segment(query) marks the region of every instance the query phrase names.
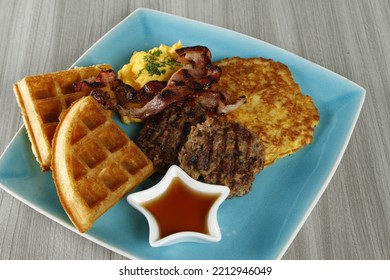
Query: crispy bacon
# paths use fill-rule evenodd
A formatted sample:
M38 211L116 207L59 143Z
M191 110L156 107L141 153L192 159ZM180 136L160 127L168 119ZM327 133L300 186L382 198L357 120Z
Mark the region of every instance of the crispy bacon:
M117 79L117 76L115 71L111 69L107 70L103 70L95 77L91 77L78 82L73 83L74 91L82 91L87 92L99 102L105 109L115 110L118 103L118 101L115 96L115 89L119 84L124 82Z
M228 102L228 97L224 93L220 92L211 91L207 90L208 91L196 92L190 96L205 109L220 114L226 114L235 110L239 107L246 102L246 97L244 96L239 97L238 99L232 102Z
M193 90L202 90L210 87L219 80L221 73L221 69L217 66L212 64L211 59L211 53L207 47L201 46L197 46L193 47L190 47L178 49L177 52L179 55L177 61L185 65L175 73L173 74L171 78L168 82L168 86L185 86Z
M101 71L98 76L74 83L74 87L75 91L89 91L92 96L105 108L113 110L117 109L121 116L144 119L160 112L176 102L189 100L190 99L198 102L201 106L210 111L221 114L225 114L237 108L245 102L245 97L231 101L229 96L223 93L219 92L210 91L209 88L218 81L221 75L221 69L212 63L211 58L211 53L207 47L201 46L180 48L176 51L178 55L177 61L184 65L170 77L169 82L149 81L141 90L137 90L118 79L115 71L111 70Z
M108 70L104 70L100 72L96 78L96 81L94 82L101 82L105 84L107 84L116 80L117 79L117 75L114 70L110 69Z
M110 96L110 93L105 90L99 89L101 88L95 88L97 89L93 89L90 94L103 108L111 110L115 110L118 103L118 101L117 99Z
M99 73L97 77L93 77L83 80L82 81L73 83L73 85L74 91L90 91L97 88L101 88L108 84L109 83L115 81L117 78L115 71L111 69L107 70L103 70Z
M211 59L211 54L208 48L203 46L190 47L178 49L177 52L179 56L176 60L184 65L184 66L173 74L167 83L166 87L161 90L153 99L140 108L125 108L122 106L118 106L119 114L131 117L144 119L150 116L158 113L165 109L175 102L192 98L201 102L205 107L213 110L219 113L226 113L230 111L243 103L244 99L239 100L233 104L226 104L226 98L222 93L210 92L206 90L219 80L221 73L221 69L217 66L212 64Z
M115 95L118 100L118 104L122 106L126 106L126 104L140 104L140 106L142 106L152 99L154 96L152 90L141 89L139 91L135 89L131 86L122 82L121 80L117 80L117 85L114 87Z
M99 88L104 86L104 84L100 82L90 81L92 82L86 81L88 80L84 80L82 81L73 83L73 87L75 92L85 91L89 91L94 88Z
M146 92L144 93L155 95L162 91L166 86L167 84L167 82L163 81L152 80L152 81L147 82L144 86L142 90Z

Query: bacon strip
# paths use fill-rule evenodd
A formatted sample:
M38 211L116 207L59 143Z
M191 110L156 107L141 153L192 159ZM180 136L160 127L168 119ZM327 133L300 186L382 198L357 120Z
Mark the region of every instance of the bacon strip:
M190 99L194 100L207 110L220 114L226 114L242 105L246 101L244 96L233 102L224 93L211 91L208 89L218 81L221 75L221 69L211 62L211 53L207 47L201 46L196 46L192 47L182 48L177 50L178 56L177 61L184 65L172 75L168 82L151 81L144 86L144 88L138 91L118 79L116 74L113 70L101 71L97 77L82 81L74 84L75 91L90 91L90 93L103 107L113 110L117 109L121 116L143 119L163 111L173 103ZM129 104L135 106L126 106Z
M115 81L117 77L115 71L110 69L108 70L102 70L98 75L98 76L83 80L82 81L73 83L74 92L75 91L90 91L94 89L103 87L107 85L109 83Z
M226 114L235 110L239 107L246 102L246 97L242 96L237 100L232 103L228 103L227 98L224 93L221 92L209 91L196 92L198 93L191 94L191 97L197 102L204 108L210 111L220 114Z
M213 65L211 61L211 54L208 48L203 46L197 46L193 47L190 47L178 49L177 52L179 56L177 60L185 65L173 74L169 80L166 87L150 101L141 108L130 108L128 109L118 105L119 114L135 118L139 118L144 119L152 115L159 113L173 103L182 100L190 99L195 93L199 94L199 92L209 88L220 79L221 69L217 66Z

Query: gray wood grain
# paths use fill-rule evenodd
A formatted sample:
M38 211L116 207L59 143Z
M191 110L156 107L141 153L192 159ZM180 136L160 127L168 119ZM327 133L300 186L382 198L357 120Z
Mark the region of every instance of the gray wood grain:
M390 180L389 171L390 161L389 148L390 128L390 1L258 1L254 0L182 1L167 0L153 1L78 1L0 0L0 117L1 121L0 148L1 154L23 123L12 90L12 84L26 75L66 69L97 40L136 8L145 7L163 11L231 29L263 40L290 51L332 70L364 87L367 91L366 99L356 127L341 163L327 189L291 245L283 257L285 259L390 259ZM28 207L0 189L0 259L123 259L123 257L75 234Z

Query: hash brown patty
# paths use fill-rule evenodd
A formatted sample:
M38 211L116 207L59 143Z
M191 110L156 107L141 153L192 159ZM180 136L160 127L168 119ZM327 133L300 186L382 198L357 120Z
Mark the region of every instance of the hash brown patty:
M247 102L226 116L229 120L241 123L261 139L265 148L265 166L272 164L276 160L285 156L292 154L313 141L314 127L318 124L320 117L317 109L311 97L302 94L300 87L294 80L289 68L282 63L263 58L242 58L235 57L222 60L216 63L222 70L222 75L218 83L212 86L212 90L224 92L237 98L245 94Z

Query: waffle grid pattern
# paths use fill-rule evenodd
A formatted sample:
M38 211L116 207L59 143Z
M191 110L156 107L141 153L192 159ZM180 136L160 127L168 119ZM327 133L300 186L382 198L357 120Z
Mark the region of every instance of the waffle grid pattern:
M81 119L73 130L71 141L73 152L68 154L72 155L71 162L73 177L78 188L79 193L87 204L91 208L98 204L108 196L110 192L114 192L120 188L126 183L139 171L143 168L148 165L148 160L136 146L130 141L125 133L110 119L106 117L94 103L91 103L88 108L83 108L89 115L83 115Z
M75 92L73 88L73 83L76 81L80 81L85 78L78 73L69 73L69 76L65 77L56 77L56 75L47 75L44 82L42 82L42 77L39 79L30 79L26 81L30 87L31 97L35 105L36 110L41 122L43 132L47 138L47 140L51 143L56 127L58 124L61 113L65 111L72 103L80 98L89 94L88 92L78 91Z

